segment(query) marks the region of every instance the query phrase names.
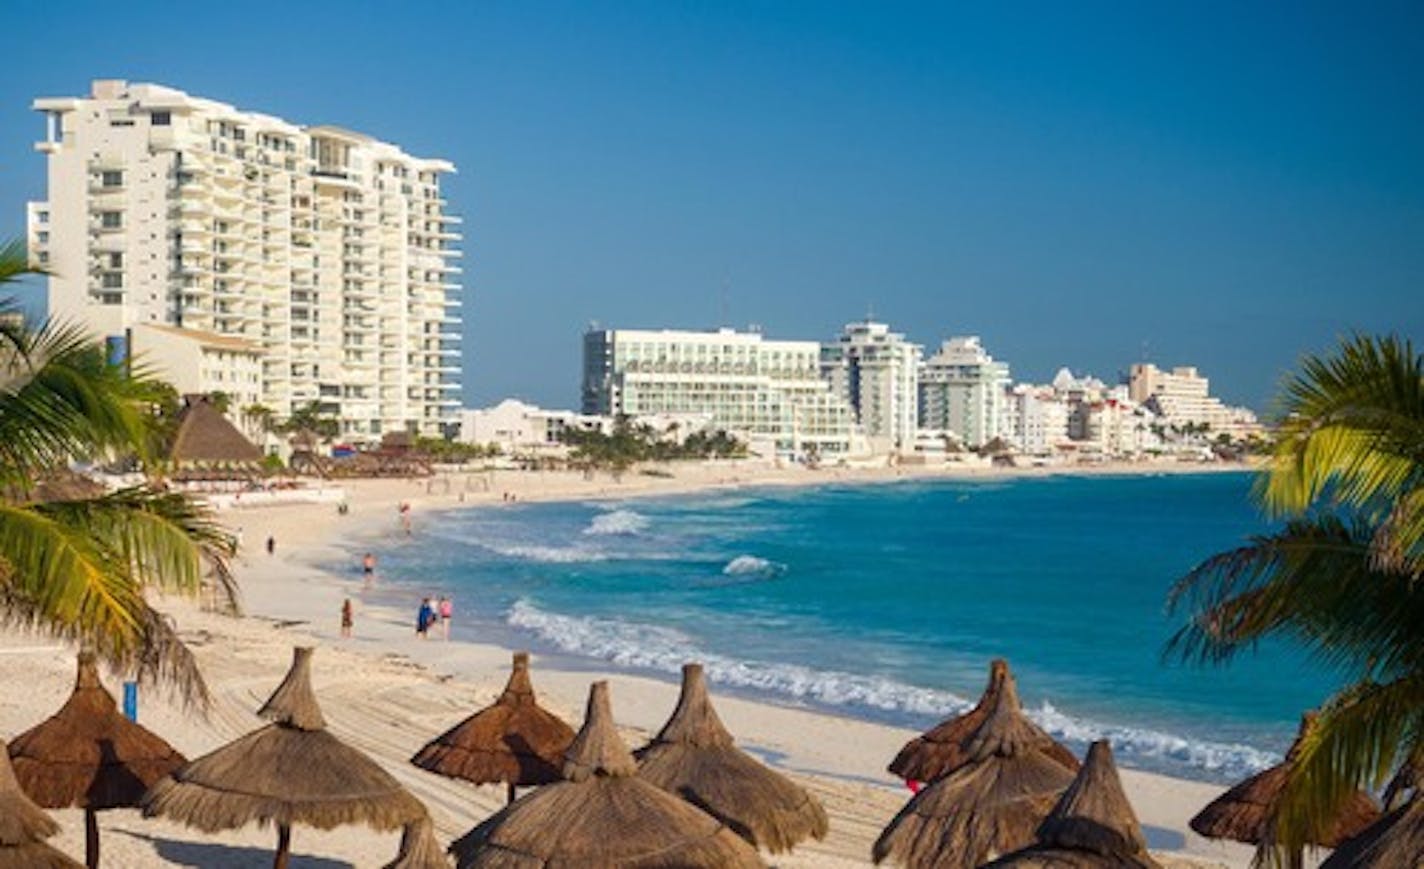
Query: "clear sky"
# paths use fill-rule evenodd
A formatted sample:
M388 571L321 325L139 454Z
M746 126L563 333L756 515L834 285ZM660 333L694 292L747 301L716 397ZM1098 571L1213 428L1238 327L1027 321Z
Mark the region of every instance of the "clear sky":
M1047 380L1061 364L1109 379L1143 356L1162 365L1197 364L1226 398L1264 408L1281 374L1305 351L1324 349L1347 330L1396 331L1424 340L1424 4L982 3L963 8L884 3L278 3L10 3L0 101L0 235L22 232L24 200L43 196L42 118L28 109L33 97L83 94L95 76L154 81L303 123L334 123L392 140L416 155L451 158L461 170L447 186L465 230L466 403L514 395L556 407L576 404L581 331L588 325L699 328L757 323L771 336L824 339L868 310L930 347L951 334L978 334L1018 379Z

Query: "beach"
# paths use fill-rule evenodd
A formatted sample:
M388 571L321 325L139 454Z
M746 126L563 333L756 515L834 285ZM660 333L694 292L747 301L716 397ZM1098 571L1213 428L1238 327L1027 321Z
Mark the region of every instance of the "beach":
M511 649L488 643L416 639L410 629L411 607L357 606L353 639L340 639L338 614L345 597L357 597L362 581L359 563L336 575L320 568L346 559L366 541L399 528L398 505L409 504L414 536L432 511L500 505L509 496L525 501L672 494L722 487L887 481L911 476L975 478L1061 473L1069 469L887 469L806 471L714 463L673 468L671 477L627 473L620 479L571 473L479 472L409 480L343 481L340 486L350 512L340 515L332 503L263 503L261 498L222 499L221 520L241 532L243 543L237 565L245 616L238 618L204 612L190 601L162 600L199 659L216 701L206 718L183 709L150 689L141 698L139 719L192 758L262 724L253 712L283 676L294 645L316 645L315 688L331 730L376 759L430 807L442 843L461 834L503 804L502 788L477 788L418 770L407 760L423 744L499 694L507 675ZM717 695L718 710L742 747L790 775L822 799L831 817L830 835L768 862L781 866L868 866L871 843L910 795L884 768L913 731L800 708ZM165 821L145 821L132 810L101 814L106 863L124 866L258 866L274 844L275 831L251 828L209 836ZM1167 865L1245 867L1250 848L1201 839L1187 829L1187 819L1223 789L1214 785L1124 769L1124 782L1151 846ZM543 703L577 727L590 680L607 679L611 685L614 714L632 748L660 726L677 698L673 681L579 667L547 666L535 655L532 676ZM55 711L67 695L73 679L73 654L34 636L6 635L0 654L0 672L32 688L0 709L5 734L15 734ZM326 833L298 827L293 836L294 867L380 866L394 856L400 835L347 827ZM1144 467L1107 465L1073 470L1088 473L1159 473L1241 470L1240 466L1163 464ZM83 853L83 815L73 810L54 812L65 829L54 843L69 854ZM276 543L272 556L262 546L270 535Z

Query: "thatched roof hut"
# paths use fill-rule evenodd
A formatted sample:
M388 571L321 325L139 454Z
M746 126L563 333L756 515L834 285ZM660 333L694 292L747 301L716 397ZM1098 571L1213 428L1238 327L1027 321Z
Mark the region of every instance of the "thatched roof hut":
M274 867L285 868L290 845L290 828L297 823L323 829L361 822L380 830L397 830L427 817L426 808L381 767L328 732L310 682L310 648L296 648L290 672L257 714L274 722L191 762L156 784L142 800L145 816L165 815L208 832L237 828L252 822L278 825L278 845Z
M1393 810L1355 836L1339 845L1330 857L1322 863L1320 869L1389 869L1424 866L1424 798L1416 797L1407 804Z
M565 780L536 789L477 826L450 846L460 869L530 869L547 866L636 866L640 869L697 869L702 866L735 869L764 866L753 848L717 819L636 776L637 766L614 726L606 681L591 686L585 723L566 753L563 771Z
M887 826L873 847L872 855L877 863L888 858L902 865L919 869L978 866L991 857L1031 844L1036 828L1074 778L1077 759L1061 757L1053 740L1023 716L1014 682L1005 668L996 667L990 690L975 711L974 730L957 736L956 768L918 792Z
M59 832L59 826L23 792L16 779L4 741L0 739L0 869L80 869L80 865L43 841Z
M169 452L169 459L177 466L203 465L255 469L263 458L262 450L250 441L203 395L184 396L186 404L179 414L173 443Z
M515 652L513 659L513 669L504 690L495 703L477 712L425 745L411 760L413 764L429 771L479 784L505 782L508 788L509 801L513 803L516 787L546 784L560 779L562 758L575 734L569 725L537 704L529 675L529 656L527 652Z
M950 718L906 744L887 768L892 774L907 780L931 782L952 772L966 762L969 743L1005 685L1013 684L1013 678L1006 660L996 659L991 662L988 683L976 706L964 714ZM1048 752L1075 771L1079 763L1072 752L1049 738Z
M985 869L1143 869L1162 869L1148 853L1140 825L1124 793L1108 741L1096 741L1090 746L1086 760L1073 781L1037 829L1035 844L986 864Z
M48 808L83 808L86 815L86 864L97 867L100 856L96 811L137 806L147 788L185 763L186 759L164 740L121 714L112 695L102 686L93 652L80 652L73 693L54 716L16 737L8 747L15 775L22 788L39 804Z
M802 788L737 748L711 704L701 664L684 664L680 698L669 720L648 745L636 753L641 778L683 798L717 818L753 845L777 854L789 850L807 837L823 839L828 830L828 820L823 806Z
M1192 829L1203 836L1229 839L1256 845L1270 837L1275 818L1277 802L1288 780L1303 739L1314 725L1315 713L1307 713L1302 719L1297 737L1282 762L1237 784L1201 810L1189 823ZM1317 836L1314 844L1331 848L1362 831L1380 818L1380 812L1372 797L1361 791L1357 791L1349 797L1332 825Z

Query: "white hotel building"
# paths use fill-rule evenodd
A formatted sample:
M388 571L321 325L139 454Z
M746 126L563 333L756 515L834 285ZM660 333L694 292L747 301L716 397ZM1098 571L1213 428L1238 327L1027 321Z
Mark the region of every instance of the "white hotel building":
M778 455L832 459L864 451L865 445L850 408L820 376L820 344L813 341L766 340L760 333L722 330L703 332L688 331L594 330L584 335L583 414L638 417L659 414L709 414L712 426L749 439L772 441Z
M821 372L835 393L848 403L875 453L908 452L913 449L918 415L917 383L923 347L906 341L903 334L890 331L888 325L867 320L846 325L837 340L822 347Z
M1008 364L994 359L984 348L977 336L955 336L944 342L938 351L924 362L919 375L919 420L921 428L951 432L970 448L986 444L1001 435L1006 391L1010 383Z
M436 434L457 409L460 372L456 218L447 213L440 177L455 170L446 160L414 158L394 145L336 127L303 126L156 85L99 80L88 97L39 98L33 106L46 116L46 136L35 148L48 156L48 200L28 207L28 236L32 259L50 271L49 314L85 326L152 366L184 392L231 381L281 417L314 400L339 417L344 438L362 443L396 430ZM255 389L248 389L254 361L259 372Z

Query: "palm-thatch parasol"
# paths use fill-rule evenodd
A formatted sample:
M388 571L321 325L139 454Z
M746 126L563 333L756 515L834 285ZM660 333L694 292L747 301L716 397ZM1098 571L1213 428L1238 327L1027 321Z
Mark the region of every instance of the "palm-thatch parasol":
M477 712L427 744L411 759L412 763L426 770L479 784L505 782L508 789L508 801L513 803L517 786L541 785L560 780L561 757L575 736L572 727L537 704L530 680L528 652L515 652L513 659L513 669L503 692L495 703Z
M435 837L432 821L427 816L406 826L403 831L400 849L395 860L382 869L449 869L449 858Z
M1078 762L1070 754L1064 759L1055 742L1022 714L1015 684L1005 668L995 667L990 689L974 713L974 729L956 736L956 768L918 792L886 827L871 851L877 864L888 857L902 865L921 869L978 866L991 857L1032 843L1035 829L1073 779Z
M381 767L328 732L311 686L310 669L311 648L296 648L290 672L257 714L274 722L187 764L156 784L142 800L145 816L166 815L208 832L241 827L253 821L278 825L278 845L273 867L283 869L287 866L292 824L303 824L323 829L361 822L380 830L395 830L428 817L425 807Z
M16 779L4 742L0 739L0 869L80 869L80 865L43 841L59 832L59 826L23 792Z
M147 788L185 763L185 758L164 740L121 714L113 697L101 684L94 654L85 650L79 654L76 682L71 696L54 716L14 738L8 749L19 784L39 804L48 808L82 807L86 824L86 865L99 866L99 836L96 812L116 808L137 807Z
M460 869L531 869L550 866L636 866L640 869L698 869L705 866L732 869L763 866L755 850L717 819L638 777L635 762L614 727L606 681L591 686L585 723L566 753L563 771L565 780L536 789L481 823L450 846Z
M683 798L717 818L753 845L777 854L789 850L808 836L822 840L829 829L825 809L805 790L738 749L713 708L706 687L702 665L691 663L684 665L680 697L673 714L655 738L637 753L640 777Z
M1037 830L1035 844L986 864L984 869L1146 869L1162 869L1149 854L1139 823L1123 790L1108 741L1093 742L1078 774Z
M1394 869L1400 867L1417 869L1424 864L1424 797L1416 796L1406 804L1393 810L1355 836L1339 845L1330 857L1322 863L1320 869Z
M887 768L891 773L906 780L931 782L952 772L966 762L969 741L995 703L997 695L1014 680L1007 662L1001 658L991 661L988 683L977 705L964 714L948 719L906 744ZM1075 771L1078 765L1076 757L1066 748L1051 740L1048 752Z
M1313 712L1303 715L1297 737L1282 762L1237 784L1201 810L1189 823L1192 829L1203 836L1228 839L1257 845L1271 836L1278 800L1288 781L1303 740L1314 725L1317 716ZM1380 812L1373 799L1363 791L1355 791L1343 804L1333 824L1315 837L1314 844L1333 848L1341 842L1361 832L1380 817ZM1301 854L1292 855L1293 862L1300 862Z

